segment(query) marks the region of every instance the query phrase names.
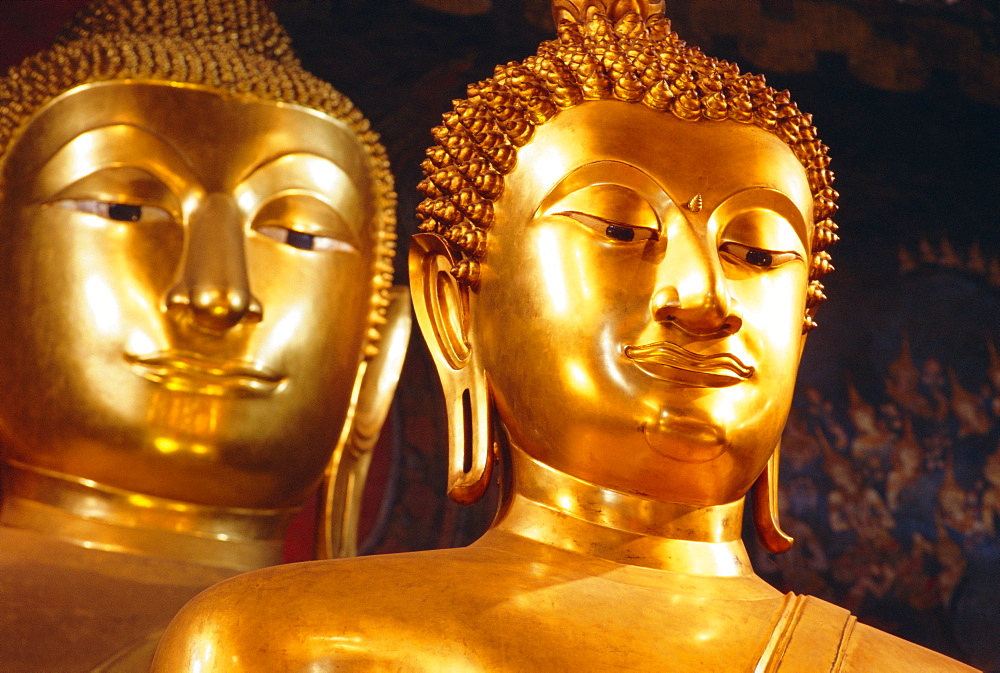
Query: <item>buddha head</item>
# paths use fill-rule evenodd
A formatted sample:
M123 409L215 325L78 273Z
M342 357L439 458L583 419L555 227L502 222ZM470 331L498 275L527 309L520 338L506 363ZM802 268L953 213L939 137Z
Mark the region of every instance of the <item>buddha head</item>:
M420 229L411 251L410 271L417 316L437 364L449 406L452 496L465 501L479 497L492 461L491 416L500 422L501 436L533 458L574 477L615 490L687 505L708 506L738 501L758 479L763 479L759 524L773 548L787 544L776 526L776 448L788 413L801 350L824 292L819 278L832 268L826 248L835 241L835 193L826 152L811 123L785 92L679 41L662 14L662 3L556 2L558 39L542 44L535 56L497 68L493 77L473 85L433 133L437 141L426 159Z
M377 435L398 375L398 359L378 355L380 342L399 343L408 323L405 300L391 293L395 195L384 149L362 114L340 92L302 69L273 13L259 0L104 0L86 6L51 48L13 68L0 83L0 290L5 315L0 324L0 436L7 473L29 476L35 494L46 479L99 488L106 498L157 499L242 511L284 511L301 505L323 476L336 446L364 419L364 433ZM8 479L6 496L21 496L21 477ZM87 504L82 517L103 516Z

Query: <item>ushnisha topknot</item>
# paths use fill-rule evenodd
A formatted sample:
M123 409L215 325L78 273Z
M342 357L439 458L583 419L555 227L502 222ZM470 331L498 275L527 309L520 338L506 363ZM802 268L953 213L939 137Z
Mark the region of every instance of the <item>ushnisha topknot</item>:
M444 115L443 125L431 130L436 141L422 165L426 176L418 187L426 198L417 209L421 230L440 234L449 241L459 261L451 272L461 281L475 287L493 213L493 204L503 191L503 176L514 170L518 148L530 141L535 128L567 109L590 100L616 100L640 104L685 120L728 121L755 125L781 138L791 149L806 171L814 202L815 228L810 259L810 280L804 330L815 328L813 315L825 297L820 278L833 269L827 248L839 239L832 217L838 209L827 147L819 141L810 114L802 114L787 92L767 87L764 76L741 73L735 64L711 58L680 40L662 13L662 2L613 2L611 8L592 2L583 10L571 2L557 3L558 39L542 43L535 56L497 67L492 78L468 86L468 99L455 101L453 110Z
M377 247L373 285L373 305L365 355L372 358L377 352L380 325L384 324L396 245L396 195L385 149L361 112L338 90L304 70L291 48L291 41L272 11L260 0L95 0L82 8L50 48L24 60L0 79L0 162L34 113L61 94L83 84L117 80L134 80L176 82L205 86L221 92L275 102L293 104L316 110L344 122L355 132L367 154L376 200Z

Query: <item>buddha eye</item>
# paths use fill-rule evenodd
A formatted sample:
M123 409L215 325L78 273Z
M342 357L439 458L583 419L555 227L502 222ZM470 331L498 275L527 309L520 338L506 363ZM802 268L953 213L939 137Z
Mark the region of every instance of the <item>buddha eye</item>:
M62 199L52 203L53 206L90 214L117 222L142 223L171 221L173 218L167 210L156 206L132 204L91 199Z
M629 242L635 240L635 230L627 226L615 225L608 225L605 234L607 237L626 242Z
M343 241L333 237L306 233L284 227L271 225L255 227L257 232L275 241L301 250L318 251L357 252L355 247Z
M574 211L555 213L575 220L613 240L623 242L635 242L659 239L659 232L651 227L641 226L618 222L614 222L588 214Z
M763 269L769 269L778 267L787 263L802 258L798 253L787 251L774 251L751 247L732 242L725 242L720 248L721 253L742 263Z

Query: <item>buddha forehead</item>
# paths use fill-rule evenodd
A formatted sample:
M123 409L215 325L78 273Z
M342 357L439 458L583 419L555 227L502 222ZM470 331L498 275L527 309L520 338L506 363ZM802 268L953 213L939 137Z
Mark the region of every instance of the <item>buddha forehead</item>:
M670 24L657 10L645 17L630 11L613 19L599 10L560 24L558 40L543 43L535 56L497 68L493 77L468 87L469 97L443 116L443 124L432 131L437 141L423 165L427 178L418 186L426 197L417 210L421 231L442 234L459 256L452 273L461 283L477 286L497 199L508 187L505 183L516 166L524 164L523 151L532 152L535 136L570 111L596 103L620 102L647 108L701 128L714 124L755 126L784 143L805 173L812 198L810 222L814 223L810 254L810 286L805 331L816 327L811 315L825 298L820 278L833 269L826 249L838 240L831 218L837 210L826 146L819 141L810 115L801 113L787 92L768 87L763 77L741 73L735 64L707 57L699 49L685 45L670 29ZM619 128L623 147L643 152L639 144L652 138L652 147L662 148L654 130L643 133ZM568 148L582 142L580 136L600 137L601 122L581 126L576 132L552 144ZM717 170L734 155L733 147L715 156L694 142L702 166ZM749 145L772 143L755 131L746 133ZM798 188L790 188L789 196L804 215L811 209L803 210ZM728 130L716 133L705 131L701 144L711 135L727 136ZM698 155L688 152L688 163L697 163ZM559 158L551 148L543 159Z
M166 82L129 80L92 83L71 89L48 103L25 124L18 140L3 159L8 182L31 177L55 156L85 135L79 150L74 152L80 162L128 163L128 156L139 148L116 145L110 137L102 142L101 136L124 131L145 137L160 155L174 155L206 189L228 189L254 167L287 154L308 154L323 158L343 172L366 202L371 200L371 172L363 144L354 131L342 121L302 106L231 95L203 86Z
M557 117L536 129L531 141L519 150L516 168L505 178L505 189L496 202L497 222L527 222L541 202L595 184L619 184L634 190L655 206L665 198L679 206L700 195L706 214L738 192L754 188L783 194L788 200L788 207L798 211L795 217L811 226L813 200L805 171L794 154L780 139L754 126L729 122L687 122L667 113L631 103L607 100L586 102L560 113Z

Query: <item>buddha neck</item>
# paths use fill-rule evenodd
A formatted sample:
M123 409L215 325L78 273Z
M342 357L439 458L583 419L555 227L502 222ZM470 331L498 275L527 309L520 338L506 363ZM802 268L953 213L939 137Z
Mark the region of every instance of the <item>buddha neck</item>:
M642 566L694 575L730 577L754 576L741 538L743 500L716 506L696 506L660 501L601 487L560 472L534 459L512 445L513 494L508 508L494 528L560 548L624 564Z
M137 493L14 461L2 464L2 507L0 511L0 525L45 534L85 547L169 559L243 571L281 563L286 526L298 508L267 510L216 507L184 502Z

